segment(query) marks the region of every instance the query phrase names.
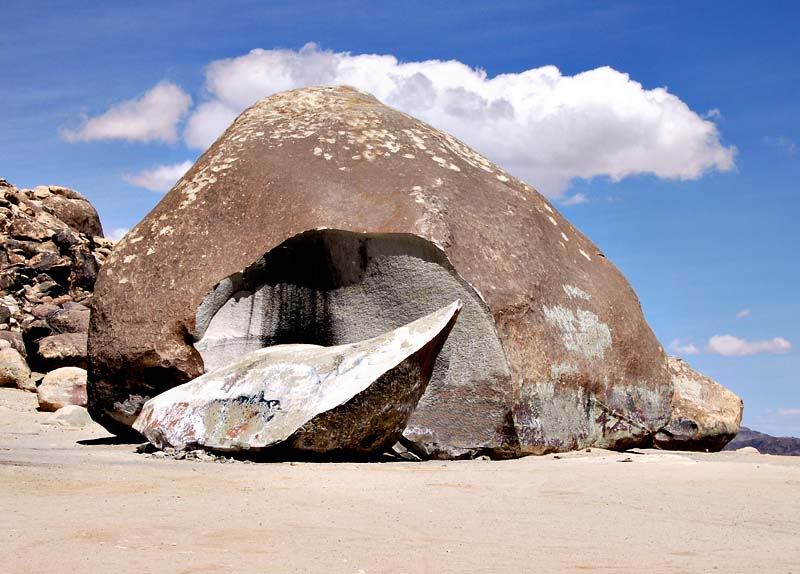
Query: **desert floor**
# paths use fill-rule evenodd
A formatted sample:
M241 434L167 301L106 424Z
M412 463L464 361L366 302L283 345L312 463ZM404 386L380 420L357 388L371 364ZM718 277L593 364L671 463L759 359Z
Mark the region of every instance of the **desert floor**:
M0 388L0 573L308 572L647 572L719 572L800 573L800 459L741 453L692 454L643 451L620 453L599 450L502 462L485 461L351 464L208 462L162 459L135 453L133 445L110 443L100 426L75 430L41 424L50 415L34 411L35 398L21 391Z

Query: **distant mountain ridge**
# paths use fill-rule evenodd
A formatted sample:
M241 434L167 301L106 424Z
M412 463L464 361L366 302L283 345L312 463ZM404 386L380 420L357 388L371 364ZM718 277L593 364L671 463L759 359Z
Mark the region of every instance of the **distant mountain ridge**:
M768 454L790 456L800 456L800 438L794 437L775 437L767 434L752 430L746 427L742 426L740 431L734 439L724 447L724 451L734 450L745 447L753 447L763 454Z

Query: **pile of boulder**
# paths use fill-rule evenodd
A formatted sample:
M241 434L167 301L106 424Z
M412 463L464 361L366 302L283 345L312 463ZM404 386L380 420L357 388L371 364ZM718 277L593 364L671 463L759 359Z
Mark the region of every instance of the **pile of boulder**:
M40 186L33 189L20 189L0 178L0 386L17 388L37 393L41 410L52 411L71 405L83 407L86 403L87 338L93 289L98 272L113 248L113 241L103 237L103 230L96 210L84 196L74 190L57 186Z

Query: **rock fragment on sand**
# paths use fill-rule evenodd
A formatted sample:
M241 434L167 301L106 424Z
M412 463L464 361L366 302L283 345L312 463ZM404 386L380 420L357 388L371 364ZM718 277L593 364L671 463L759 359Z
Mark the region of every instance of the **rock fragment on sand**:
M45 411L56 411L68 405L73 405L85 407L87 402L86 391L86 381L87 377L86 370L78 367L62 367L46 374L37 390L39 400L40 410Z
M353 344L329 347L313 345L278 345L257 350L227 365L159 395L146 403L133 427L159 448L194 449L200 447L220 451L251 451L278 445L282 448L318 454L374 455L389 447L400 438L410 415L429 382L436 358L455 322L462 304L457 301L442 309L383 335Z
M90 337L90 413L113 432L128 432L144 397L195 378L209 369L194 337L199 309L215 286L265 256L280 261L282 251L290 252L279 269L284 274L254 296L241 298L268 320L288 329L269 332L269 344L308 343L339 346L375 336L430 312L459 297L465 306L452 337L465 333L452 352L442 351L426 392L411 417L404 436L427 458L455 458L487 453L499 458L588 447L625 448L650 442L653 433L668 421L672 390L663 350L645 321L637 297L624 277L593 243L563 217L543 196L452 136L385 105L366 93L347 87L304 88L271 96L247 109L141 222L119 243L98 277ZM304 339L303 322L321 326L322 342ZM172 255L179 251L185 264L178 268Z
M10 343L5 340L0 340L2 347L0 347L0 387L12 387L33 392L37 391L35 385L31 379L31 372L25 360L22 356L16 349L12 348Z
M93 423L86 408L76 405L68 405L58 409L50 415L44 424L80 428L85 427Z

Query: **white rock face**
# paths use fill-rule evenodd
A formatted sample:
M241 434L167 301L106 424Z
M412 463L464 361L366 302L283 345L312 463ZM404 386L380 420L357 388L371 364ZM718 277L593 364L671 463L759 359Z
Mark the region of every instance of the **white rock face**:
M461 301L456 301L450 305L388 333L358 343L329 347L310 345L278 345L257 350L229 364L161 394L146 403L133 427L158 447L193 448L198 446L221 451L256 450L279 444L283 447L317 453L372 453L389 446L400 437L411 413L428 384L435 360L461 309Z

